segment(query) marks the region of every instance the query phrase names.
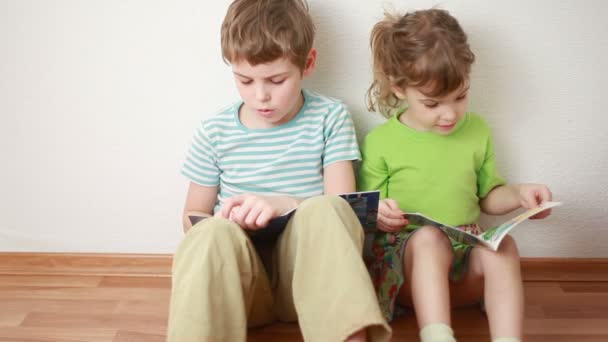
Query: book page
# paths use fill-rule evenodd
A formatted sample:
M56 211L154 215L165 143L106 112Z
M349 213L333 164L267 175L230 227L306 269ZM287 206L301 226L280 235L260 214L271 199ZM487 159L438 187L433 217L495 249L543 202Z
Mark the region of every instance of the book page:
M420 213L406 213L404 216L413 224L419 226L428 225L440 228L451 238L458 242L470 245L474 245L479 243L493 250L497 250L503 238L517 225L531 217L545 210L561 205L561 202L545 202L538 207L530 209L495 227L489 229L477 235L472 234L455 227L441 223Z
M529 209L507 221L480 234L480 238L485 241L492 243L496 241L500 242L508 232L512 230L514 227L533 216L545 210L562 205L562 202L543 202L539 207L535 208Z

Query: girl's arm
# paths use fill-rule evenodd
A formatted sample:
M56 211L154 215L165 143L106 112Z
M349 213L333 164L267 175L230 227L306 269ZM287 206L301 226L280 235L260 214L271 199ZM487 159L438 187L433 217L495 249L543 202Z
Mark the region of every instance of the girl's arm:
M214 187L203 186L193 182L191 182L187 193L183 214L183 229L185 233L192 227L188 215L193 214L213 216L213 210L216 203L218 188Z
M552 200L552 193L546 185L538 184L508 184L496 187L489 192L487 196L480 201L480 207L484 213L492 215L503 215L521 207L528 209L536 207L544 202ZM544 218L550 214L550 209L533 217L534 218Z
M352 192L356 191L356 185L352 161L348 160L343 160L331 164L324 168L324 194L335 195Z
M490 215L502 215L510 212L520 207L517 185L508 184L495 187L480 201L480 207L483 212Z

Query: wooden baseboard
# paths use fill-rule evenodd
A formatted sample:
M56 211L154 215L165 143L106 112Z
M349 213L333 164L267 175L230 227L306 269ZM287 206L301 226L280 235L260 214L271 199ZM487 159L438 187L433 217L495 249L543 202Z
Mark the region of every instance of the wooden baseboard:
M608 281L608 258L522 258L521 262L522 268L522 274L525 281Z
M103 276L134 276L171 277L172 255L164 254L108 254L86 253L27 253L9 252L0 254L0 275L80 275ZM522 273L525 281L608 281L608 258L522 258Z
M117 254L95 253L10 253L0 253L0 275L10 274L15 275L67 275L124 276L138 276L171 277L172 255L162 254Z

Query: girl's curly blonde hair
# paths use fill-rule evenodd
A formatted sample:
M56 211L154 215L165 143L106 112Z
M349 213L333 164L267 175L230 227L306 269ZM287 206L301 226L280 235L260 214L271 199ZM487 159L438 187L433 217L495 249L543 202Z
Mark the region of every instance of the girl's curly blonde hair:
M370 40L373 62L373 81L367 92L367 103L369 111L378 111L388 117L393 110L402 104L400 99L395 96L393 88L403 89L407 87L425 87L430 86L432 90L424 95L432 97L444 96L461 87L468 79L475 57L469 46L466 35L456 19L445 10L437 9L429 9L412 12L399 16L386 13L385 18L374 26Z

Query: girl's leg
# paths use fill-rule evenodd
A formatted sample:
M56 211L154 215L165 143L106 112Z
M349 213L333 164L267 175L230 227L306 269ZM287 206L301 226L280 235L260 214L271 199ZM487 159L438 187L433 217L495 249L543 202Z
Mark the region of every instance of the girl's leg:
M372 341L388 341L390 337L390 328L382 316L370 277L362 258L362 251L364 236L363 230L349 203L337 196L317 196L301 203L278 242L277 255L276 304L280 320L299 320L303 336L306 341L340 341L359 338L362 342L366 337Z
M215 218L208 218L193 227L186 235L174 257L173 278L167 340L172 342L205 341L246 341L247 327L271 322L274 318L272 296L267 275L257 254L247 236L239 226L227 220Z
M452 296L456 305L475 302L475 297L481 297L480 284L484 284L483 288L486 310L488 317L491 335L493 339L509 337L521 340L522 336L523 316L524 312L523 285L521 276L519 255L515 241L508 235L502 242L497 253L481 247L474 247L470 255L469 268L462 280L452 285Z
M437 228L424 226L418 229L408 240L405 246L403 265L404 269L405 281L398 295L398 302L407 305L413 305L421 332L421 337L427 327L441 328L442 332L451 334L450 323L450 304L449 281L448 276L453 256L452 248L449 240L445 234Z

